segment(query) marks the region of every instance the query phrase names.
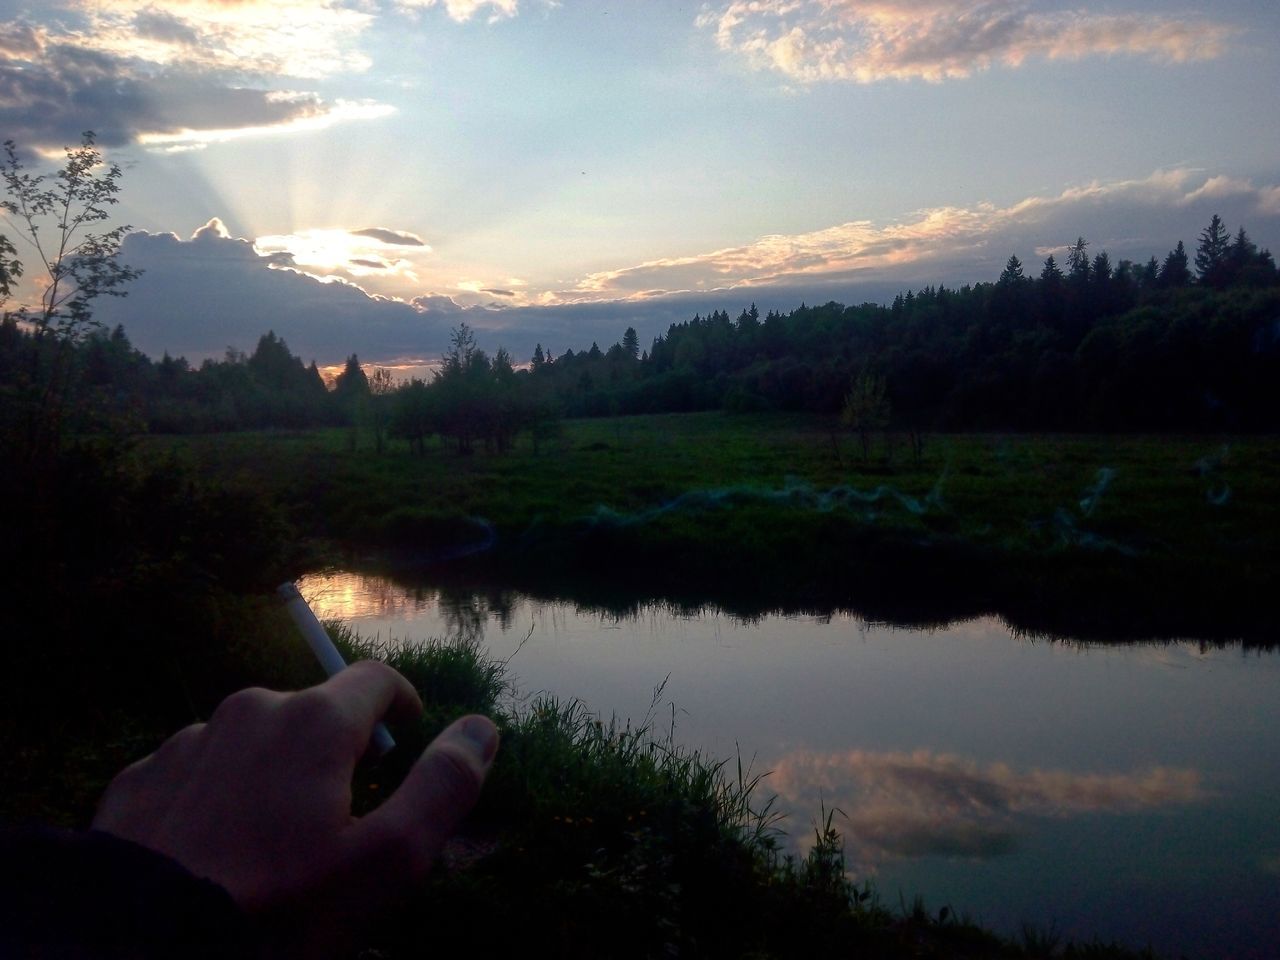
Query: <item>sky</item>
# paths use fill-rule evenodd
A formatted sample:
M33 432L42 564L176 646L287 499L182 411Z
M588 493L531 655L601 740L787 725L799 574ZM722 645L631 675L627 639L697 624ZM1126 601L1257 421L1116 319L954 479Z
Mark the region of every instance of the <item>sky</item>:
M1012 253L1032 272L1081 235L1095 252L1142 262L1195 240L1214 213L1280 252L1280 5L1268 0L1071 2L1003 0L713 0L705 3L562 0L0 0L0 137L13 139L34 169L51 169L85 129L124 170L116 222L131 224L122 259L144 271L125 298L99 301L97 318L124 327L140 350L199 359L253 346L271 328L301 357L331 366L355 351L364 362L410 366L438 358L458 323L474 327L481 347L527 358L538 343L553 354L616 342L633 325L643 342L708 309L792 309L802 303L886 301L903 289L994 280Z

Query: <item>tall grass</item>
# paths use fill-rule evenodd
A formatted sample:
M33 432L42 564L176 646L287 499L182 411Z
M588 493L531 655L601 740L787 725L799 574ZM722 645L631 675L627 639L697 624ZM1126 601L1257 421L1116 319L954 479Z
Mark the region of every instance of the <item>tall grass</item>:
M899 914L882 906L872 888L852 884L831 810L816 811L813 846L803 858L784 854L765 780L740 763L728 763L674 743L673 730L659 731L652 713L637 725L597 717L580 701L541 697L525 703L512 700L504 663L488 660L471 641L378 644L331 626L347 654L381 657L403 672L433 706L417 727L394 731L402 746L389 757L359 769L354 793L365 810L390 792L429 737L460 713L481 709L497 719L504 741L479 806L425 888L371 940L369 956L392 958L438 955L441 943L456 944L479 956L630 957L1039 956L1043 941L1007 942L945 910L933 917L922 906ZM1094 947L1098 957L1132 957L1120 947Z

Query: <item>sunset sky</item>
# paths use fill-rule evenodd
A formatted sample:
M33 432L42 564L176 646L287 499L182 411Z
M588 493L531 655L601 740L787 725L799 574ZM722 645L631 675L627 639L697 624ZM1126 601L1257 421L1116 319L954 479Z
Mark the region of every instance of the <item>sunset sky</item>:
M39 165L90 128L125 171L119 217L137 230L125 241L125 260L147 271L127 299L102 304L101 319L122 323L141 349L198 358L252 345L270 327L305 359L331 365L351 352L380 363L437 358L460 320L478 329L481 346L526 358L537 341L554 353L615 342L629 324L649 338L699 311L886 299L911 286L993 280L1011 253L1036 273L1042 260L1083 234L1093 251L1141 261L1195 238L1214 212L1275 252L1280 240L1280 4L1251 0L1194 5L1152 0L1073 3L1002 0L739 0L704 3L517 0L103 0L0 3L0 131Z

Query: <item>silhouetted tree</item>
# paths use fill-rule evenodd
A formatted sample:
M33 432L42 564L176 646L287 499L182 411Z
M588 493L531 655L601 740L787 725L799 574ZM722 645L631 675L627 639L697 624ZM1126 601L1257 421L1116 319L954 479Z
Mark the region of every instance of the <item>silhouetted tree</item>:
M370 393L370 381L360 365L357 354L352 354L347 359L343 371L339 373L335 379L334 392L336 399L345 404L352 404L360 398L368 397Z
M93 315L93 302L101 296L126 296L125 285L141 274L118 260L121 242L131 227L125 224L97 233L93 225L107 221L117 198L122 170L116 163L105 164L92 131L83 133L80 147L66 147L64 164L56 173L35 175L26 171L13 140L5 140L0 169L6 195L0 205L18 236L35 253L39 268L40 301L35 307L21 306L14 313L19 321L30 325L34 333L33 374L30 385L33 414L27 424L23 456L46 457L61 446L66 411L75 409L71 403L73 351L100 325ZM24 271L12 240L0 235L0 303L9 298L12 281Z
M1195 258L1198 282L1217 288L1225 287L1230 278L1230 238L1219 215L1214 214L1208 226L1201 232Z
M864 462L869 458L871 437L874 431L885 428L889 421L890 409L886 394L886 383L884 378L865 371L854 379L845 397L840 416L841 422L859 435Z
M1087 251L1088 244L1082 236L1069 248L1067 262L1068 268L1067 273L1072 280L1078 283L1088 282L1090 269Z
M387 432L393 413L391 395L395 389L394 377L388 368L376 367L372 377L368 378L369 394L366 406L368 421L374 436L376 453L380 455L384 449Z
M1025 279L1021 262L1016 255L1011 255L1008 261L998 280L998 284L1005 286L1012 286L1020 283Z
M425 454L425 439L436 431L436 411L432 392L422 379L413 378L394 392L389 430L392 436L406 439L411 451L420 455Z
M624 353L633 361L638 360L640 351L638 335L634 327L628 326L621 342L621 346Z
M1162 287L1171 288L1183 287L1189 284L1192 278L1187 252L1182 241L1178 241L1176 246L1166 257L1161 266L1159 278L1159 282Z

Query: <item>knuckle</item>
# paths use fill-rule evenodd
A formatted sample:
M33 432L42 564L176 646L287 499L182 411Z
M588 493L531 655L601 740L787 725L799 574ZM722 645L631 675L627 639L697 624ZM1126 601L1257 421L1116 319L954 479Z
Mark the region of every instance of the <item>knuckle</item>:
M311 731L320 738L335 738L355 725L355 718L342 702L330 696L321 688L316 687L299 693L293 696L288 703L287 708L292 722Z
M255 719L271 709L278 701L281 695L263 688L254 687L243 689L229 695L218 705L210 719L209 723L226 724L234 724Z

